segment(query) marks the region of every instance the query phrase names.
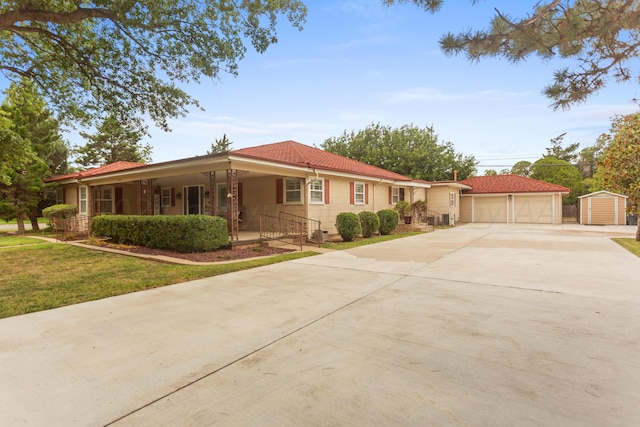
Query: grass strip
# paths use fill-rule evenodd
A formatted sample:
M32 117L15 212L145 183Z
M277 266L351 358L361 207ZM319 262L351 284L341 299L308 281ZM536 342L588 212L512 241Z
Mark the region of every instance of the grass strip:
M0 318L8 317L75 304L162 286L239 271L315 255L315 252L294 252L266 258L248 260L225 264L201 266L174 265L87 249L70 245L46 243L38 245L2 249L3 267L0 271Z
M369 238L363 238L355 240L351 242L324 243L320 245L323 248L331 249L336 250L343 250L366 245L371 244L383 242L391 240L413 236L425 233L422 231L414 231L412 232L405 232L389 235L378 236L374 236Z
M612 240L617 243L630 252L634 254L640 258L640 242L635 240L635 238L613 238Z
M12 235L0 234L0 247L14 246L19 245L31 245L35 244L44 243L42 240L25 237L16 236Z

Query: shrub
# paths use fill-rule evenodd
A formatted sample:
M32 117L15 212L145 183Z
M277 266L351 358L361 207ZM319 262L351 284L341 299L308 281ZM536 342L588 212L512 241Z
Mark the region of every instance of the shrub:
M78 214L78 207L76 206L65 204L56 204L58 205L53 205L42 210L43 216L48 219L62 219L71 218Z
M336 227L338 232L344 241L347 242L351 241L355 238L360 235L362 231L359 217L357 214L350 212L344 212L339 214L336 219Z
M399 217L397 212L393 210L389 209L384 209L377 212L380 222L379 230L381 235L387 235L391 233L397 226L399 221Z
M358 214L360 221L362 231L362 235L364 238L368 238L378 231L380 226L380 220L377 214L373 212L367 211L363 211Z
M227 223L223 218L204 215L165 216L111 215L102 215L94 218L91 224L91 236L96 237L106 237L117 243L138 245L150 248L167 249L185 253L190 252L201 252L213 250L229 245Z

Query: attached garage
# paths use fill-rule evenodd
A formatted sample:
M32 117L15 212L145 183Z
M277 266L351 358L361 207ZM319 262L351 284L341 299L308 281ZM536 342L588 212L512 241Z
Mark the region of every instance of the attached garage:
M579 223L589 225L626 225L626 214L627 196L606 191L601 191L584 195L579 197Z
M508 202L506 196L488 196L486 197L479 197L474 199L472 205L472 210L474 221L472 222L489 223L507 223L507 208Z
M464 190L461 197L460 220L463 222L488 223L519 223L560 224L562 220L562 199L570 193L568 188L516 175L497 175L495 176L474 177L460 182L471 187L471 190Z

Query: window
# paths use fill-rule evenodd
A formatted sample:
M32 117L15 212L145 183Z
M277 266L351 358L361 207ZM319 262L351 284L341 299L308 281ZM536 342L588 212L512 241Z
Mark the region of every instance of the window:
M397 187L393 187L392 190L392 194L391 203L395 205L396 204L400 201L404 201L405 200L404 193L404 188Z
M57 188L55 192L55 198L56 204L62 204L65 202L64 193L64 188Z
M357 205L364 205L365 203L365 184L360 182L355 182L354 185L354 203Z
M324 204L324 180L320 179L312 180L310 184L309 197L309 202L316 204Z
M299 204L303 202L302 195L302 185L300 179L285 179L284 185L285 191L285 195L284 202L287 203Z
M88 200L88 189L86 186L83 186L79 187L79 213L82 214L87 214Z
M449 204L450 208L455 208L456 204L456 193L452 192L450 192L449 195L450 199L450 203Z
M161 206L164 207L170 207L171 205L171 188L162 188L161 191Z
M114 190L112 186L107 186L99 188L99 200L100 206L99 210L100 214L109 214L113 213L113 204L114 198L113 194Z
M217 194L216 192L217 198L216 203L218 212L219 211L226 211L228 194L226 184L217 184Z

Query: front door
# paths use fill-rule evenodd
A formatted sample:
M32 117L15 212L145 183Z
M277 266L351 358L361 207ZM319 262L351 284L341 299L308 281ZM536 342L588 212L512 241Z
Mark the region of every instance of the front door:
M203 212L203 186L190 186L188 187L184 187L184 210L185 214L202 214Z

